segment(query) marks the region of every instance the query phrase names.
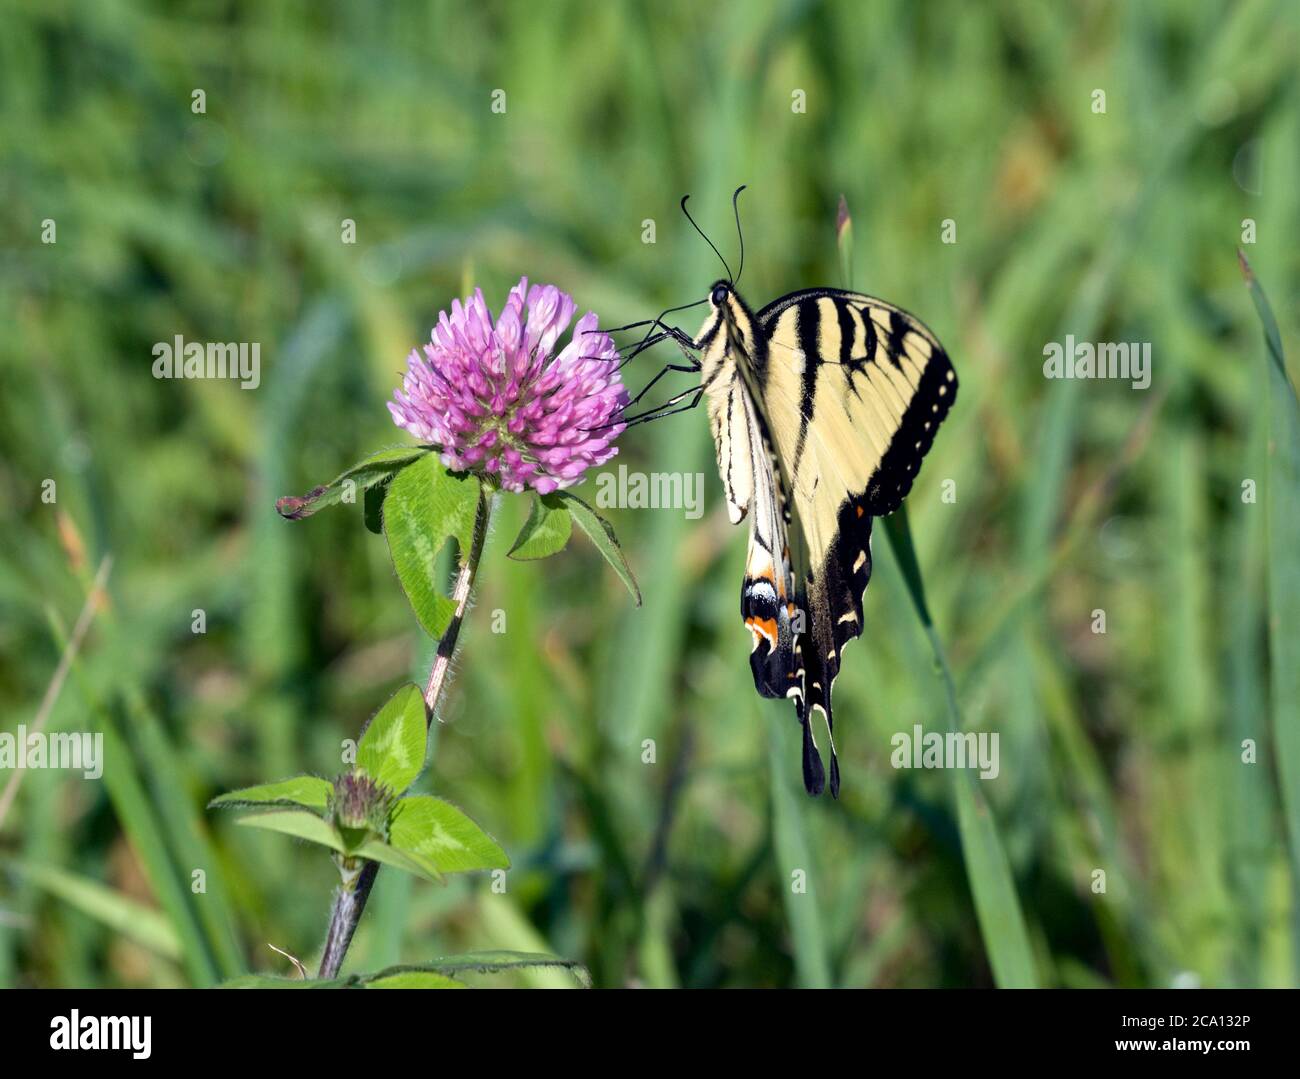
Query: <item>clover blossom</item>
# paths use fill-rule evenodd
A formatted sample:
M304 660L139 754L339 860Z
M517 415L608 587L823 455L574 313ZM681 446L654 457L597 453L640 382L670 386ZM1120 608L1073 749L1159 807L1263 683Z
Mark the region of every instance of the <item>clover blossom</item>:
M402 386L388 406L396 423L420 440L439 445L442 462L453 471L477 471L491 476L502 489L518 492L530 487L543 495L572 485L590 468L605 463L617 453L614 442L625 426L620 420L629 399L619 373L619 355L610 336L597 330L598 317L590 311L577 321L570 340L557 354L554 350L576 311L572 297L552 285L530 285L521 277L495 322L479 288L466 303L453 300L450 315L441 311L429 344L411 352Z

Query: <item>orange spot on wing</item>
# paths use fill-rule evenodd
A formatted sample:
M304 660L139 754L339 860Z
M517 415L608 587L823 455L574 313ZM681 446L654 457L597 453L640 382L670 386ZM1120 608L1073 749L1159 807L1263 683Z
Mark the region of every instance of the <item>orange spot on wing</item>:
M775 646L777 642L778 634L777 625L774 619L747 618L744 623L750 630L760 632Z

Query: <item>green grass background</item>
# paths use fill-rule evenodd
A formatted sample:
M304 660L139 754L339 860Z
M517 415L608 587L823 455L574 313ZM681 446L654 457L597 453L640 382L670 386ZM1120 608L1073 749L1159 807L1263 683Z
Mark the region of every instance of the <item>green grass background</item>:
M340 746L404 679L422 679L431 653L358 506L292 525L275 517L274 499L322 483L373 447L404 441L383 408L409 350L469 280L497 307L517 276L558 283L610 325L699 298L721 269L676 210L681 194L730 258L730 191L747 182L745 294L756 307L787 290L841 282L832 223L841 192L854 214L855 285L916 311L948 346L962 393L907 504L919 560L968 727L1001 733L1001 777L980 784L1009 863L1042 985L1296 985L1300 935L1269 714L1294 727L1300 703L1270 699L1265 528L1266 368L1260 329L1235 260L1246 217L1258 223L1250 255L1293 356L1300 280L1300 21L1291 3L947 3L149 4L7 1L0 52L0 725L31 722L101 556L112 552L111 606L99 616L52 717L52 729L103 731L110 756L102 782L33 770L0 834L0 985L205 985L245 971L290 972L269 943L310 961L321 944L335 871L323 853L204 810L214 793L304 771L333 776ZM946 724L943 688L889 545L878 542L863 639L850 648L835 697L844 787L839 803L803 797L793 710L754 695L737 608L745 532L728 526L702 410L629 432L616 465L705 474L707 512L610 511L647 600L640 610L581 537L545 563L507 561L527 500L507 497L497 515L430 770L417 786L462 804L514 858L504 895L479 876L436 887L383 872L348 963L356 971L478 948L548 950L586 963L601 986L985 986L995 978L972 900L947 775L890 768L892 733ZM1068 333L1081 340L1152 341L1153 386L1044 380L1041 348ZM179 334L192 341L261 341L262 386L153 380L150 347ZM658 368L648 355L627 372L634 387Z

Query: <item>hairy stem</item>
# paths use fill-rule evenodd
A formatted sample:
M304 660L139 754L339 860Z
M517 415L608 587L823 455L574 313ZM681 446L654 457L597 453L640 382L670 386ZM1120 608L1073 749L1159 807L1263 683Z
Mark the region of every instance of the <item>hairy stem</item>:
M432 724L440 697L446 685L448 673L486 539L492 494L481 490L469 552L462 559L452 593L455 609L452 620L440 639L424 694L427 724ZM379 869L378 863L362 860L359 871L345 875L344 882L336 894L318 977L328 980L337 976L365 907Z
M492 494L482 491L479 500L469 553L462 562L452 593L455 610L452 620L439 642L425 691L426 723L431 724L436 715L436 707L445 684L486 538Z
M360 919L378 871L378 863L365 860L351 880L346 880L336 894L318 977L328 979L336 977Z

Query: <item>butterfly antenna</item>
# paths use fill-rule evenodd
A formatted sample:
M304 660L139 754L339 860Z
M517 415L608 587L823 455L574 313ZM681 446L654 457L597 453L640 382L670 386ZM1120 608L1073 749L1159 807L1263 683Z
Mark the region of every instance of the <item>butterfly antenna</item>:
M738 286L740 278L743 274L744 258L744 244L738 208L738 199L740 194L746 189L747 185L742 185L733 193L733 208L735 215L740 251L740 269L733 284Z
M708 244L720 260L727 272L729 282L733 280L729 266L717 248L702 230L694 220L686 208L686 204L690 196L685 194L681 201L681 207L682 211L695 229Z

